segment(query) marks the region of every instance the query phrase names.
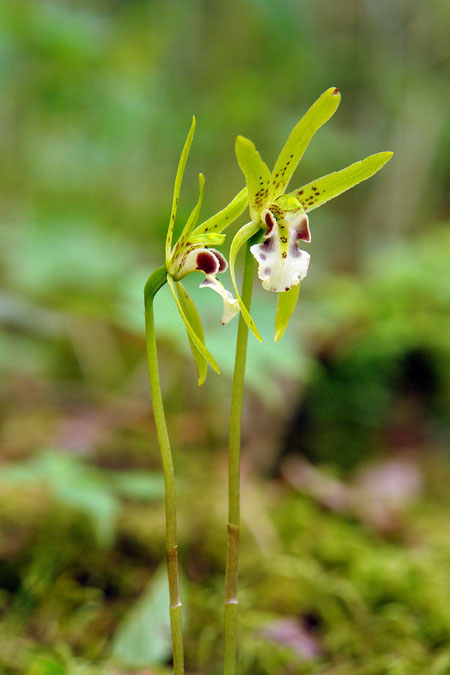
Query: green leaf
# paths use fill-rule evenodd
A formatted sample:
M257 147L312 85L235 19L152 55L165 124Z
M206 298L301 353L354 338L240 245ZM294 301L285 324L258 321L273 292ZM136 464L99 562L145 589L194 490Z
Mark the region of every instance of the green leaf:
M300 288L300 284L294 286L288 291L279 293L275 323L275 328L274 341L277 342L281 339L285 331L291 316L297 303Z
M187 160L190 150L195 130L196 122L195 117L193 117L190 129L182 151L178 166L175 180L172 207L167 234L165 247L166 265L170 257L172 245L172 241L174 228L182 181Z
M105 479L113 488L115 492L126 499L144 501L150 501L162 499L164 496L164 479L162 473L139 470L127 470L123 471L110 471L103 474Z
M26 670L25 675L67 675L67 667L56 656L44 654L40 654L33 658Z
M331 87L318 98L296 125L289 136L277 160L272 173L272 183L274 196L277 197L285 192L287 186L310 141L319 128L330 119L339 105L341 97L338 89Z
M200 341L204 344L204 333L200 316L194 303L187 291L181 282L177 282L176 287L178 297L181 306L187 318ZM200 386L205 381L207 373L207 361L194 344L188 333L188 337L192 353L197 367L198 375L198 385Z
M155 574L143 595L133 606L116 632L112 646L112 655L124 666L130 668L146 668L162 664L167 660L171 653L171 646L169 614L169 593L165 566L161 565Z
M236 140L235 149L238 162L246 180L248 191L250 213L253 220L259 221L261 212L265 207L271 203L272 194L271 181L271 175L269 170L257 151L253 142L242 136L238 136Z
M369 178L382 168L390 159L394 153L391 152L379 152L355 163L344 169L324 176L290 193L298 199L307 213L321 206L328 201L339 195L363 181Z
M168 274L167 281L176 303L178 310L187 330L189 338L191 339L198 350L204 357L216 372L220 374L220 370L215 360L207 349L204 343L201 341L192 327L184 312L176 293L173 278Z
M85 513L90 519L93 525L99 545L104 546L111 546L114 540L117 519L120 509L120 504L119 500L101 474L81 463L75 458L67 454L56 451L47 451L38 457L38 465L43 478L53 493L56 499Z
M200 211L203 199L204 183L205 182L204 175L200 173L198 179L199 177L199 197L196 205L190 214L185 226L180 236L179 240L180 244L181 249L186 241L187 242L198 221Z
M107 547L113 544L116 527L116 523L120 509L120 503L117 497L100 478L87 475L83 475L76 478L67 476L65 482L53 485L55 498L83 512L91 519L99 545Z
M8 465L0 470L0 480L6 480L10 482L25 483L35 481L40 481L46 485L56 500L81 511L90 519L100 546L109 546L113 543L117 519L120 509L120 501L107 482L99 472L80 462L78 458L56 450L49 450L44 452L29 463L20 463Z
M254 222L250 222L242 227L236 234L232 242L230 252L230 258L229 262L231 279L235 290L241 312L242 315L249 328L258 340L262 343L262 339L258 330L254 322L242 300L237 287L235 273L235 264L237 255L241 247L255 234L261 229L258 224Z
M245 209L248 202L248 190L246 187L241 190L227 206L196 228L194 232L194 236L204 233L221 232L240 216Z
M164 482L162 474L142 471L103 471L86 463L76 456L60 450L49 449L42 452L30 461L10 463L0 467L0 482L20 485L37 482L43 483L51 493L55 500L79 511L89 518L93 526L99 545L108 546L112 544L114 539L118 514L121 506L119 496L131 499L148 500L161 499L164 495Z

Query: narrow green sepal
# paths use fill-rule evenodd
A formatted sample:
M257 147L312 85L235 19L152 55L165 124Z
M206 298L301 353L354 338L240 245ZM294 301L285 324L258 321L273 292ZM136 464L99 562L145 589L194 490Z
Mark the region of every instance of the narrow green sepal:
M245 177L247 185L250 214L253 220L258 221L261 211L270 203L272 195L271 174L267 166L262 159L253 142L242 136L238 136L236 140L235 149L236 154L239 165Z
M186 242L189 238L195 227L197 223L203 199L204 186L205 180L204 175L200 173L198 177L199 183L199 197L197 203L192 211L189 216L185 226L179 238L180 244L182 246L182 242Z
M235 264L237 255L241 247L253 236L260 231L259 224L252 221L241 228L236 234L232 242L230 250L229 265L231 278L242 315L250 330L261 343L262 339L258 330L253 320L243 302L239 293L237 286L235 274Z
M299 200L305 212L311 211L321 206L328 201L338 196L349 189L366 180L372 176L384 166L393 156L393 152L388 151L374 154L345 168L322 177L288 194L293 196Z
M167 280L167 271L165 265L163 265L155 270L149 277L144 287L144 304L147 308L148 301L152 301L158 290L164 286Z
M185 167L191 147L196 125L196 120L194 115L180 158L175 179L171 213L166 239L165 250L166 263L167 265L171 254L173 233L181 188Z
M297 303L300 289L300 283L299 285L294 286L289 290L278 294L278 301L275 322L275 326L274 341L277 342L281 339L287 327L288 323Z
M246 187L240 191L226 207L197 227L194 231L194 235L198 235L204 233L220 233L242 214L246 207L248 202L248 191Z
M180 304L187 318L200 341L204 344L204 332L200 316L194 302L180 281L176 283L176 290ZM207 371L207 361L197 348L188 333L188 337L193 357L195 361L198 373L198 386L202 385L206 379Z
M173 278L169 275L167 275L167 281L177 306L178 310L187 330L188 335L200 353L208 362L215 371L220 374L220 370L218 365L215 360L194 330L185 314L177 295L174 284Z
M272 180L273 192L275 197L283 194L311 139L321 126L327 122L334 113L339 105L341 98L338 88L332 87L327 90L316 100L290 133L285 145L281 151L272 173Z
M204 233L202 234L192 234L189 238L189 242L192 244L200 244L203 246L218 246L223 244L226 235L219 233Z

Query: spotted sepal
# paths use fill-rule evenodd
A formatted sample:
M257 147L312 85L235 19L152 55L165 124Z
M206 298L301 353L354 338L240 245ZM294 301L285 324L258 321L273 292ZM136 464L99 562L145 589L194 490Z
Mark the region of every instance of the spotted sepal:
M252 141L242 136L238 136L235 145L236 154L239 165L245 177L247 185L250 214L254 221L259 221L260 213L271 201L272 196L271 179L271 175L267 166L261 158Z
M246 207L248 202L248 190L246 187L241 190L227 206L196 228L193 234L196 236L204 233L207 234L220 233L242 214Z
M328 201L338 196L344 192L374 175L378 171L390 160L393 154L392 152L381 152L372 155L345 168L322 177L290 193L292 196L296 197L303 207L305 212L311 211L321 206Z
M283 194L310 141L319 128L329 120L339 105L341 96L337 88L331 87L318 98L296 125L289 136L277 160L272 173L272 189L274 198Z

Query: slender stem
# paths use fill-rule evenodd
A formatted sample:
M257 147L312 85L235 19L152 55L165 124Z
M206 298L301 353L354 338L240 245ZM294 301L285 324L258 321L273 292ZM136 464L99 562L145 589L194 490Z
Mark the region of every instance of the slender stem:
M154 290L150 294L146 293L145 304L145 314L147 359L154 417L160 449L165 483L166 539L167 562L170 604L169 608L171 628L173 652L174 675L181 675L184 671L184 658L182 628L181 604L179 586L176 528L176 498L173 463L163 405L158 368L153 304Z
M239 318L232 392L229 433L229 467L228 480L229 502L227 537L227 549L225 595L225 644L224 675L234 675L236 671L237 645L238 583L239 543L240 521L240 461L241 419L247 350L248 328L241 314ZM250 242L248 242L246 253L241 297L246 307L250 310L253 282L253 258L250 252Z

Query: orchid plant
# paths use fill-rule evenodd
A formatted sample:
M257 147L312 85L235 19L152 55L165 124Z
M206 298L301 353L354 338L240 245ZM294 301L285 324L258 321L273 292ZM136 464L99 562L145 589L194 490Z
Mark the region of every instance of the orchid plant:
M174 674L179 675L184 672L184 658L181 613L182 606L180 598L177 549L176 498L173 462L165 416L158 369L154 314L154 297L167 281L186 329L198 373L198 383L202 384L205 380L208 363L219 373L218 365L205 345L203 329L198 310L180 280L191 273L198 272L204 273L204 279L200 286L214 289L222 297L224 305L222 324L226 323L239 312L238 303L216 278L217 274L226 271L228 264L220 251L211 247L222 244L225 237L222 231L241 214L247 205L247 188L243 189L225 208L201 224L197 226L203 196L204 176L199 174L199 198L175 244L172 243L182 180L195 129L194 117L182 152L177 171L165 249L165 264L154 271L147 280L144 290L147 360L154 416L160 450L165 481L166 545L170 604L169 608L172 639Z
M339 89L331 87L321 95L293 129L279 155L271 173L251 141L240 135L236 141L236 155L248 187L251 221L240 229L233 240L230 253L230 271L241 311L247 324L257 338L262 339L237 290L235 275L235 262L238 251L255 234L260 233L261 242L253 245L250 251L258 263L258 275L264 289L279 294L276 321L275 342L282 337L298 299L300 283L307 273L311 255L299 248L298 241L311 242L308 213L372 176L388 162L393 152L376 153L341 170L321 177L285 195L291 178L313 136L321 126L327 122L338 108L341 98Z
M283 336L298 299L300 283L306 276L311 256L299 248L300 240L306 243L311 241L308 213L373 175L391 158L393 152L383 152L372 155L342 170L324 176L286 194L286 190L293 174L314 134L337 110L341 97L338 89L333 87L323 93L294 127L278 157L271 173L251 141L240 135L236 141L237 160L246 180L251 220L238 231L233 240L230 251L230 271L240 311L230 416L228 489L229 495L227 552L225 594L225 675L234 675L236 671L237 639L238 575L240 507L240 454L241 420L247 346L248 328L261 342L261 336L250 314L254 261L258 262L258 275L264 289L279 294L275 323L275 342ZM247 243L241 295L237 288L235 270L237 253Z
M173 236L181 186L185 167L192 143L196 122L194 117L180 159L176 176L170 217L165 246L165 267L167 281L182 319L185 325L199 373L199 384L202 384L206 376L207 362L219 373L219 367L206 347L198 313L181 281L187 275L194 272L203 272L205 277L200 287L213 289L223 298L223 306L222 325L227 324L239 311L238 301L223 286L215 275L227 271L228 264L222 253L216 249L211 247L223 244L225 237L223 232L244 210L248 202L247 189L243 188L226 207L196 227L203 199L204 175L199 173L199 198L186 223L176 243L172 245Z
M300 283L307 273L310 259L309 254L299 248L299 241L311 241L308 213L376 173L392 156L391 152L377 153L344 169L322 177L286 194L289 182L313 135L335 113L340 101L340 94L337 88L331 88L322 94L293 129L271 173L251 141L241 136L236 140L236 155L247 184L226 207L201 224L197 225L203 198L204 176L199 174L199 198L177 240L172 243L182 180L195 129L195 117L183 148L176 174L172 206L165 246L165 263L150 276L144 288L147 358L154 417L160 447L166 490L166 541L174 670L175 675L184 673L184 664L178 568L174 469L163 405L158 369L154 313L154 296L167 281L186 330L198 372L198 384L205 382L208 364L219 373L219 367L205 345L203 329L198 310L181 282L186 275L196 272L203 273L204 278L200 286L215 290L223 300L222 324L226 324L240 312L230 412L228 489L229 503L225 595L225 648L224 675L236 674L239 540L240 516L240 454L241 420L248 337L248 329L261 341L261 336L250 314L255 260L258 264L258 275L264 289L279 294L275 323L275 341L279 340L285 331L298 299ZM236 298L217 280L217 274L225 272L229 265L217 247L225 241L224 231L244 210L249 202L251 221L239 229L232 242L230 252L230 271ZM238 252L245 244L246 252L241 293L237 289L235 268Z

